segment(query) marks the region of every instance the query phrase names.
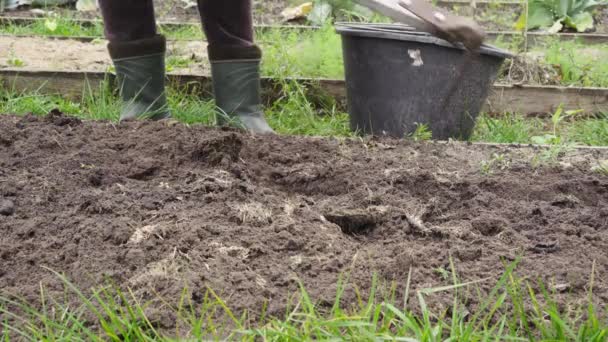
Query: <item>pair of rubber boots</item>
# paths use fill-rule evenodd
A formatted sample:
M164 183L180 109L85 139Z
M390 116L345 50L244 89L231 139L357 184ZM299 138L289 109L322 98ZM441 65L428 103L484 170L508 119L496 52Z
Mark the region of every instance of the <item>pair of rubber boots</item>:
M260 90L260 67L261 51L257 46L243 47L239 46L215 47L209 46L208 50L211 66L215 102L218 108L217 123L224 126L228 125L240 127L254 133L263 134L274 133L265 119L261 103ZM127 42L112 42L107 45L113 62L120 88L120 94L122 102L121 121L142 118L157 120L167 119L171 117L165 93L165 64L166 40L162 35L151 38Z

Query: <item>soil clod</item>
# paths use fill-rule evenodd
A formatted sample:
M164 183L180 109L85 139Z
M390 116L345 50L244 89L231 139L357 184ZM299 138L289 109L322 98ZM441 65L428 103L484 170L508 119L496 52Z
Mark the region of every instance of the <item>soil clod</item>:
M2 130L1 132L0 130L0 146L7 147L11 146L13 144L15 137L13 137L11 133L10 135L9 133Z
M534 246L532 247L532 251L536 253L553 253L559 251L560 247L559 243L556 241L552 241L554 242L544 242L538 243Z
M481 248L460 248L462 249L457 249L454 254L459 260L464 261L472 261L477 260L481 258L483 253Z
M553 206L560 207L564 207L573 208L580 203L580 200L573 195L561 195L563 196L559 196L551 203Z
M62 112L57 109L53 109L45 118L46 121L56 126L74 126L79 125L83 122L79 119L74 117L65 116Z
M13 215L15 211L15 206L13 201L9 200L0 200L0 215L7 216Z
M370 232L376 225L378 221L376 217L373 214L366 210L338 210L325 214L324 216L327 220L339 226L343 233L350 235L363 235Z
M102 185L103 177L104 175L102 171L100 170L96 170L90 174L88 178L89 183L93 186L96 187L98 187Z
M416 234L420 234L426 236L432 235L437 236L441 236L443 235L439 230L430 228L425 225L420 217L405 213L404 215L408 223L412 229Z
M571 289L571 285L568 283L559 283L561 284L556 284L552 287L555 292L564 293L570 290Z
M472 226L480 233L485 236L494 236L502 232L508 224L504 220L493 218L484 217L480 217L475 219L471 221Z
M127 177L136 180L148 180L152 178L159 172L160 168L158 164L152 159L144 159L139 161L134 165L130 173Z
M213 166L221 164L235 162L238 160L243 144L243 140L234 133L230 133L223 136L207 139L202 141L197 145L192 153L192 160L207 163Z

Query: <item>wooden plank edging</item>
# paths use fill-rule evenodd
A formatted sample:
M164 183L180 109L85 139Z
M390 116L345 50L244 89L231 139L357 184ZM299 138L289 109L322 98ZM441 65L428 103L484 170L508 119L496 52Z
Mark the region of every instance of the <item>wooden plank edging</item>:
M506 41L511 41L516 38L521 38L519 39L527 38L528 42L528 46L533 46L541 44L549 39L557 38L560 41L570 41L579 40L584 43L589 44L603 44L608 43L608 34L592 33L562 33L554 34L543 32L525 32L527 33L516 31L486 31L488 41L494 41L500 38Z
M608 113L608 88L588 88L576 87L515 85L495 84L489 96L485 111L496 113L511 112L533 115L553 113L561 104L565 110L582 110L586 113ZM98 90L102 87L113 83L114 75L104 72L68 71L50 70L34 71L14 69L0 69L0 85L16 92L38 92L42 94L60 94L67 98L76 99L81 98L84 92ZM278 96L281 88L281 82L293 81L308 85L312 88L311 94L318 94L320 89L325 94L334 98L338 104L345 105L346 93L346 88L344 80L298 78L281 80L267 77L262 79L262 85L265 99L269 101ZM211 78L207 75L168 73L168 83L182 87L206 97L211 97Z
M470 145L477 146L483 146L501 148L521 149L525 149L530 148L535 149L539 148L544 149L550 149L556 146L552 145L541 144L543 145L535 144L506 143L499 143L477 142L469 142L451 141L445 143L454 143ZM600 151L608 151L608 146L597 146L577 145L573 145L568 147L577 150Z
M85 43L101 40L105 41L105 37L91 36L71 36L49 35L17 34L18 35L0 33L0 37L29 38L41 38L55 40L72 40ZM608 44L608 34L586 34L564 33L559 35L560 41L570 41L579 40L584 43L591 45L600 44ZM490 31L486 33L488 42L493 42L499 39L508 42L512 41L517 38L522 40L521 44L523 44L523 33L514 31ZM550 34L549 33L528 33L527 37L528 41L528 46L531 47L541 44L556 36ZM168 39L168 41L200 41L200 38L183 38L178 40ZM258 40L258 43L264 44L270 42L263 40Z

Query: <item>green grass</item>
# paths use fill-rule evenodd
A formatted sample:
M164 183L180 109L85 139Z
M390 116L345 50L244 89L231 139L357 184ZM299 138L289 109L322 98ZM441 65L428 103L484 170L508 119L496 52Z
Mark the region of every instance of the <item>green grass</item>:
M348 118L347 114L336 110L335 107L330 105L321 110L317 109L315 105L309 101L305 87L294 81L283 81L283 86L282 96L269 107L267 111L267 115L270 125L278 132L284 134L310 135L319 136L349 136L353 134L350 130Z
M521 115L506 113L499 116L490 116L483 114L478 118L476 127L471 140L478 141L501 143L519 143L526 144L530 143L604 146L608 146L608 118L605 114L594 117L572 117L561 120L555 128L550 120L542 120L538 118L526 118Z
M177 55L168 54L165 61L166 65L166 71L171 72L175 70L175 69L179 69L188 68L192 66L197 62L193 56L189 56Z
M565 85L572 85L588 87L608 87L608 46L604 45L599 45L589 46L583 43L574 41L564 42L553 41L546 46L546 54L545 59L548 64L557 66L560 70L561 78L561 83Z
M165 35L168 39L181 40L204 40L205 38L204 34L201 29L200 25L194 25L172 26L159 25L159 32Z
M67 17L49 17L29 23L25 25L13 23L9 24L3 23L0 26L0 33L4 34L21 35L56 36L73 37L102 37L103 33L103 26L101 23L97 23L90 25L84 25Z
M546 143L603 146L608 146L608 121L607 117L580 118L572 117L561 120L555 130L550 121L534 118L525 118L521 115L509 114L490 116L483 114L479 117L471 140L498 143L537 143L534 138L555 134L557 138ZM274 129L283 134L325 136L352 136L349 126L349 119L347 114L338 110L332 100L311 102L309 94L311 89L294 81L284 80L282 86L283 90L278 98L270 105L266 107L267 118ZM69 100L62 96L37 94L37 92L19 93L6 89L0 88L0 113L17 114L32 113L38 115L43 115L56 108L64 112L84 119L103 120L117 120L120 112L120 100L102 86L101 91L85 89L80 100ZM215 108L212 100L193 95L179 89L168 87L168 102L174 117L185 123L210 125L214 123ZM415 140L429 140L429 133L427 127L421 127L408 138Z
M608 116L606 115L601 117L583 120L578 120L574 122L567 128L567 135L571 137L572 140L585 145L594 145L598 146L603 145L608 145Z
M285 134L301 134L325 136L333 135L342 136L351 135L348 124L348 116L344 113L338 112L331 106L320 112L317 106L308 101L304 87L293 81L285 81L283 86L285 90L280 98L267 108L266 113L270 124L279 132ZM120 100L104 86L98 91L89 88L84 90L80 100L70 100L58 95L46 95L34 93L18 93L9 89L0 88L0 113L20 115L30 113L37 115L44 115L54 109L58 109L65 113L84 119L99 120L118 120L120 109ZM211 125L215 122L215 107L213 100L201 98L197 95L190 94L182 89L168 87L167 94L168 101L173 117L184 123Z
M316 31L299 32L291 30L269 30L258 37L262 42L264 54L263 65L263 74L279 77L313 77L342 79L344 75L340 38L335 32L333 26L326 26Z
M594 271L591 271L587 304L572 304L560 305L555 301L556 292L542 282L526 280L515 273L516 263L511 263L501 277L464 282L456 276L455 267L451 266L449 285L412 291L409 276L405 284L383 283L373 276L369 292L363 293L355 288L357 296L354 301L347 302L343 299L345 284L350 284L347 276L339 281L333 303L330 308L317 306L302 283L282 318L264 315L264 307L259 308L260 316L252 316L245 312L235 312L211 289L184 289L181 298L155 298L149 302L141 302L129 289L110 283L87 292L78 288L62 275L52 272L64 282L65 298L76 298L81 305L66 305L56 298L50 298L42 287L38 304L12 298L0 297L0 337L7 341L12 337L40 341L170 341L180 338L195 340L290 341L330 340L375 341L605 341L608 337L608 326L593 304ZM174 329L164 331L148 313L152 305L162 305L172 313L170 319L176 324ZM448 296L453 304L435 313L427 304L428 300L440 295ZM201 291L202 303L191 302L190 291ZM473 298L478 302L473 311L463 304ZM479 284L489 285L490 291L482 294Z
M543 124L541 120L535 119L527 119L520 115L508 113L497 117L494 116L482 115L478 118L476 128L473 135L472 140L477 141L490 141L498 143L525 143L530 142L530 137L540 134L543 129Z
M74 20L69 17L51 16L27 24L17 23L4 23L0 24L0 34L23 35L46 36L81 37L96 37L101 38L105 35L102 23L98 22L84 23ZM169 39L182 40L204 39L204 35L201 29L200 25L182 25L178 26L172 25L159 25L159 32L165 34Z

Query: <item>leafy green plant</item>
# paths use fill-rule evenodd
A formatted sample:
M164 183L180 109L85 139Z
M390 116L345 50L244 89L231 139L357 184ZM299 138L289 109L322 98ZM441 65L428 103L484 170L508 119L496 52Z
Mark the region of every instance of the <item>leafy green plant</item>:
M511 160L507 158L504 154L500 154L494 153L490 160L485 160L481 161L480 165L481 173L484 175L491 175L497 169L502 171L508 169L511 164Z
M536 169L542 166L552 166L558 164L560 159L574 148L572 144L561 143L552 145L548 148L543 148L537 153L533 156L531 162L531 166Z
M416 123L416 127L415 131L410 134L410 137L415 141L427 141L432 139L432 133L427 124L422 124Z
M322 0L318 0L314 2L312 11L308 14L307 19L314 25L322 26L329 20L332 18L333 6L329 2Z
M607 0L529 0L527 10L520 17L516 24L516 28L521 30L526 29L548 29L549 32L556 33L560 31L564 28L570 28L579 32L583 32L593 28L594 22L591 11L598 6L608 4Z
M433 270L433 272L440 276L443 280L447 280L450 279L450 271L449 271L442 267L438 267Z
M21 59L16 57L12 57L7 60L7 64L10 66L17 67L21 67L25 66L25 62Z
M559 131L561 123L567 118L571 117L583 111L581 110L572 110L564 111L562 105L560 105L551 118L552 128L552 132L544 135L531 137L531 141L536 144L545 145L543 144L554 145L559 144L563 142Z
M58 27L58 23L56 19L54 18L46 18L45 22L44 23L45 28L50 32L54 33L57 29Z
M10 48L8 53L8 57L6 61L6 65L13 67L21 67L25 66L26 63L20 58L16 56L14 49Z
M313 3L313 9L306 19L315 25L322 26L333 19L340 20L364 22L371 22L386 21L380 16L366 7L361 6L350 0L315 0Z

